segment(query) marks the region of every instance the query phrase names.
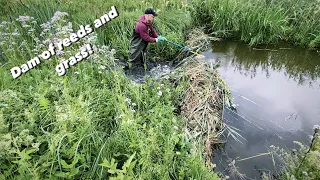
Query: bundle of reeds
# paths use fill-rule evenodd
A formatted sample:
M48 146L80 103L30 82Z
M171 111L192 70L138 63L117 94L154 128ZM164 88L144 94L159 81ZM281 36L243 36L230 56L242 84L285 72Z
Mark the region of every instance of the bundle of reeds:
M210 46L211 41L219 41L222 39L214 37L210 37L209 35L205 33L203 28L194 28L188 33L187 38L188 39L186 42L187 46L191 48L192 49L194 49L202 51L207 50Z
M190 58L178 69L183 71L188 79L189 85L185 93L184 98L181 103L181 113L185 119L186 129L185 129L188 139L196 143L202 143L205 148L204 154L207 166L211 166L213 151L213 145L220 142L218 138L219 131L222 130L223 124L222 119L223 107L225 99L229 100L229 96L230 92L226 85L218 73L213 65L202 61Z

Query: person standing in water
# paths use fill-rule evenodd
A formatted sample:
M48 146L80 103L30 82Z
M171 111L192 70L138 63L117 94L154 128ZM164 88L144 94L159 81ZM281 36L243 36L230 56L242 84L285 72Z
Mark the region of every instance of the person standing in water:
M130 56L128 61L127 68L131 69L133 65L133 64L138 65L142 63L144 64L144 68L146 69L146 53L147 47L149 43L155 43L166 40L166 38L158 35L153 26L152 23L156 15L157 16L158 15L153 8L147 8L145 11L144 15L138 18L138 22L135 27L130 41Z

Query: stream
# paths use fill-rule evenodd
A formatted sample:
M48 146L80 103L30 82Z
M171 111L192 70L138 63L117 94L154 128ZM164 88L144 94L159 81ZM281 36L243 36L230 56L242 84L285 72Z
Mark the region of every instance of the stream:
M313 133L313 126L320 123L320 53L315 50L309 50L291 45L280 43L276 45L271 45L252 48L243 43L235 41L224 41L220 42L213 42L211 50L201 53L205 56L204 60L210 62L215 63L219 62L218 72L229 86L236 110L225 108L224 113L224 121L229 129L224 134L224 139L226 143L223 148L215 151L214 164L216 164L216 170L230 177L230 179L260 179L261 173L264 172L271 175L279 172L281 164L269 154L273 146L291 150L300 148L292 142L299 141L305 144L309 145L310 137ZM164 74L169 73L172 68L168 63L155 65L147 75L158 77ZM136 74L134 78L136 82L141 82L144 76ZM233 162L235 166L229 166Z
M243 175L244 179L260 179L260 173L274 174L279 172L280 163L274 162L270 155L264 155L272 150L272 145L286 149L298 149L299 147L292 142L299 141L305 144L309 145L309 135L313 135L313 126L320 123L320 54L315 50L308 50L290 45L286 44L280 44L256 48L252 48L240 42L231 42L215 42L211 50L204 53L208 61L221 62L218 71L230 88L232 97L236 107L236 112L226 108L224 114L224 122L233 130L241 135L230 135L226 137L227 141L225 148L217 152L214 161L219 171L230 175L231 179L239 179L239 173ZM236 171L228 166L234 159Z

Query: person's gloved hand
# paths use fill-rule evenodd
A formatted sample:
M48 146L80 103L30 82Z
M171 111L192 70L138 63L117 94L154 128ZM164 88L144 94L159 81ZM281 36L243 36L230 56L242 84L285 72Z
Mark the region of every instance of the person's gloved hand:
M162 36L158 36L156 39L156 42L168 40L166 38Z

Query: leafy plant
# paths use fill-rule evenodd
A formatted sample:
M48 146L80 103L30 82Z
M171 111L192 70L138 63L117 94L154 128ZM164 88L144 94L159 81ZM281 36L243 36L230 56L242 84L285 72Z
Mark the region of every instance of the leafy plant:
M99 164L100 166L108 168L107 169L108 173L110 173L112 177L110 177L110 179L117 180L127 180L132 179L132 176L129 176L133 173L133 169L136 163L136 159L134 162L133 159L135 157L136 153L135 153L130 156L128 156L128 160L122 165L121 169L117 169L118 162L117 164L117 161L116 163L114 158L112 158L110 162L105 159L104 159L103 163Z

